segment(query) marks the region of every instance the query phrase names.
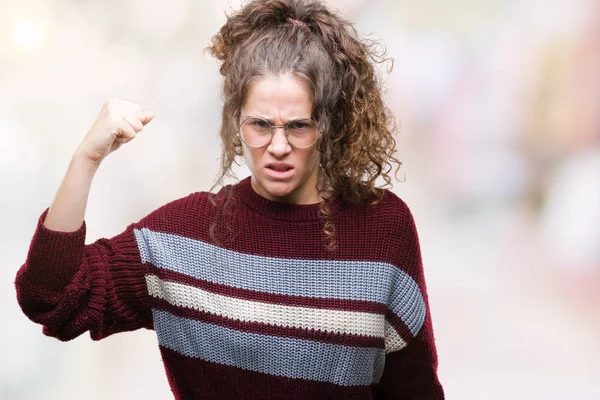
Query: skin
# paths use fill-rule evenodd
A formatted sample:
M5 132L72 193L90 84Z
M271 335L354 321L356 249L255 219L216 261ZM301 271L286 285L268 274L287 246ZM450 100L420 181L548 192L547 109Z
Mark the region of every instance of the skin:
M288 143L283 128L275 129L272 140L269 144L260 148L254 148L243 145L244 158L251 173L251 180L252 188L260 195L270 200L295 204L313 204L322 201L316 188L320 155L315 145L308 148L295 148ZM312 99L310 90L306 83L290 74L280 76L260 77L251 87L241 111L241 120L247 116L262 117L274 125L284 126L289 120L296 118L310 118L312 114ZM293 166L293 172L291 176L284 179L276 178L269 175L266 165L275 162L283 162Z

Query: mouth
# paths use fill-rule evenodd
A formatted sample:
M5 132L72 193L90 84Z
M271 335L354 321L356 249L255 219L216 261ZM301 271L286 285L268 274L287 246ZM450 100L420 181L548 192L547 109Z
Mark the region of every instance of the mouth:
M265 166L266 173L272 178L277 179L284 179L289 178L293 175L294 167L288 164L284 163L270 163Z
M271 163L266 165L266 168L272 170L276 172L286 172L294 168L291 165L282 163Z

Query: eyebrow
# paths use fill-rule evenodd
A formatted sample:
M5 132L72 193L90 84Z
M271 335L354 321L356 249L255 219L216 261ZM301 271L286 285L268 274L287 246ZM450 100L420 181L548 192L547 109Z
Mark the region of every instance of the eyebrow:
M242 115L242 118L255 118L257 117L265 120L271 124L271 125L275 125L274 119L267 117L259 115ZM289 122L297 120L311 119L311 117L293 117L284 121L284 125L287 125Z

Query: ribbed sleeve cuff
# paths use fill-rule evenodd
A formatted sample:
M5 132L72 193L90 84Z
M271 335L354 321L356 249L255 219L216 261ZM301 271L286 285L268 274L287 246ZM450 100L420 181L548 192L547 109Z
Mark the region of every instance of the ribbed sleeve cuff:
M86 226L85 221L77 231L69 232L54 231L42 225L50 208L47 208L40 216L29 250L26 264L26 268L23 272L23 278L37 286L42 286L52 290L61 290L71 281L75 273L80 267L85 245Z

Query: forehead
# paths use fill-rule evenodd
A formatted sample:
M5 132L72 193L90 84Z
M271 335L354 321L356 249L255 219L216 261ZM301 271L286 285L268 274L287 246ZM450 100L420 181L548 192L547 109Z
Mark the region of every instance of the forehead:
M253 81L249 89L244 103L242 109L245 114L251 114L269 117L275 117L280 115L289 116L310 116L312 109L312 94L308 84L303 80L287 73L286 75L259 77Z

